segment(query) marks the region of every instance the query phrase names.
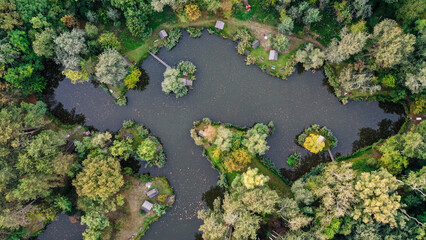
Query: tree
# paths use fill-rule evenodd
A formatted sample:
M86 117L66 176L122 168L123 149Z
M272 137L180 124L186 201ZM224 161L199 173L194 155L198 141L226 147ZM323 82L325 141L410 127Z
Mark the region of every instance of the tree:
M54 41L56 45L56 56L55 61L59 64L63 65L66 68L73 69L77 69L82 58L81 55L87 53L87 46L84 39L85 31L77 29L74 29L70 32L65 32L58 36Z
M321 174L313 178L315 183L312 187L312 192L316 198L320 198L320 207L316 210L316 214L323 226L327 226L333 221L331 219L340 218L350 213L354 204L355 204L359 201L354 187L354 181L356 177L355 171L351 169L352 163L341 164L333 163L326 166Z
M76 188L77 194L82 197L84 196L94 200L98 200L105 201L109 198L117 193L124 184L123 176L121 173L121 167L119 162L117 159L103 155L94 155L90 154L83 162L83 170L79 173L73 181L73 184Z
M149 139L144 139L146 140L143 140L137 149L137 153L140 158L147 161L153 160L155 156L157 146L156 146L155 142L154 142Z
M395 217L397 213L397 210L401 208L400 200L401 198L396 191L398 187L398 184L395 177L385 170L381 170L370 173L366 172L361 173L355 185L355 189L361 201L361 202L355 209L353 216L354 220L360 219L365 223L370 223L373 219L378 222L384 224L389 224L392 226L396 226L396 222Z
M99 37L97 41L101 46L103 50L110 49L120 50L121 46L121 44L114 33L110 32L103 32Z
M404 25L408 25L415 21L415 20L423 18L426 7L426 3L423 1L409 0L402 2L402 6L398 7L397 12L397 18L403 21Z
M14 1L6 0L0 0L0 29L2 29L6 31L9 31L13 29L17 26L23 25L18 11L17 10L16 6Z
M114 145L109 148L111 155L117 158L120 158L125 160L129 159L133 152L133 148L131 144L127 139L122 139L124 140L114 140L113 144Z
M229 150L231 147L232 135L232 131L227 128L220 126L217 130L217 134L214 143L217 147L219 149L223 152L229 151Z
M39 34L36 35L35 38L34 42L32 44L34 52L39 56L42 56L47 58L51 58L53 55L55 51L55 45L54 40L56 37L55 31L49 28L43 31Z
M172 68L167 68L165 72L164 73L164 80L161 85L162 87L162 91L166 93L166 94L170 94L172 92L176 94L176 98L185 96L188 92L188 91L187 87L183 85L183 84L178 77L179 73L180 73L178 69Z
M20 64L15 67L8 68L6 74L5 72L4 78L12 87L16 88L21 89L22 93L26 95L33 93L41 93L45 86L46 86L46 82L44 78L37 73L37 71L42 69L36 69L37 66L38 68L42 67L41 62L37 61L33 65L32 63L26 64Z
M255 213L264 214L269 214L274 213L276 204L280 201L280 198L275 190L272 190L268 188L257 188L252 190L246 191L242 194L241 201L246 205L247 209Z
M225 223L223 217L223 212L220 205L221 203L220 197L214 200L213 205L214 206L212 210L207 210L203 209L198 211L198 218L203 220L203 224L202 224L199 229L202 233L203 239L222 239L229 227Z
M126 21L126 25L129 30L133 36L145 38L151 36L152 30L148 25L148 21L149 17L153 14L153 10L151 6L147 1L143 0L139 1L135 0L111 0L111 5L123 11Z
M60 19L62 23L66 26L70 28L73 28L78 26L78 22L76 18L73 15L69 14L64 16Z
M275 50L282 51L288 48L289 44L289 40L286 36L282 34L279 34L273 37L271 45Z
M193 74L196 72L196 67L192 62L188 61L180 61L176 68L182 73Z
M397 139L398 138L394 136L389 138L388 138L385 143L378 148L378 149L382 154L382 155L378 160L379 166L383 167L393 174L399 174L404 168L408 166L408 159L404 156L402 155L400 150L402 146Z
M267 144L266 139L268 137L267 133L269 132L269 128L266 125L262 124L256 124L253 128L247 131L246 137L243 141L242 144L246 147L247 147L249 153L263 155L269 148L270 147L265 144Z
M132 89L136 88L137 84L140 80L141 72L139 68L136 68L132 70L130 74L129 74L125 77L124 82L128 89Z
M94 39L98 35L99 31L97 27L93 24L89 23L86 23L85 28L86 33L88 37Z
M305 70L307 70L311 68L318 68L322 66L324 61L324 52L317 48L314 48L314 44L308 43L304 49L299 49L296 53L295 57L297 62L303 63Z
M339 80L341 86L344 90L349 92L354 90L358 90L362 92L374 93L375 92L381 90L381 86L377 85L376 81L376 77L373 75L372 71L368 69L364 70L363 66L356 69L351 65L343 69L340 73L338 77L338 82Z
M13 47L16 51L26 54L29 54L30 52L30 42L28 38L27 33L24 31L18 30L15 30L8 32L8 38L9 42Z
M314 197L312 193L312 192L307 189L306 188L307 184L301 179L296 180L291 187L291 190L294 196L294 200L299 204L310 205L314 202Z
M252 157L248 152L247 150L243 149L238 149L231 152L228 157L224 163L226 168L228 172L240 171L247 167L248 164L252 161Z
M305 14L303 18L303 23L306 25L308 25L312 23L319 22L321 19L320 10L315 8L308 8L305 12Z
M87 73L81 71L75 70L67 69L61 72L66 78L70 79L73 84L86 82L90 80L90 75Z
M334 39L326 51L326 59L333 63L339 63L348 59L353 55L361 52L365 46L368 40L371 36L366 32L361 31L359 32L348 32L347 28L343 28L340 33L340 41L337 41L337 39Z
M413 93L423 93L426 88L426 62L424 62L419 66L419 70L414 73L410 72L406 74L405 83L405 84L409 90Z
M300 211L296 201L290 198L284 198L279 201L278 206L279 210L277 212L282 219L286 221L290 229L290 230L295 231L300 229L308 225L312 220L312 218L306 216Z
M198 5L194 3L190 3L185 6L185 12L187 15L189 19L189 20L194 21L201 17L201 12Z
M253 189L256 187L261 187L265 185L269 180L269 176L265 176L259 173L257 168L250 168L245 172L243 173L242 178L242 182L244 185L246 189L251 190L249 189Z
M282 34L291 34L294 27L294 21L289 17L285 17L278 26L278 31Z
M316 154L324 150L325 144L325 142L318 139L321 137L321 136L317 134L312 134L311 132L306 138L303 144L304 147L311 152Z
M96 67L96 76L99 81L103 83L112 85L113 86L119 86L123 84L123 80L126 76L128 72L126 68L126 64L123 58L120 53L116 50L112 49L106 49L99 57L99 61Z
M405 34L401 28L398 25L396 21L389 19L385 19L374 27L374 31L373 35L374 41L374 47L371 48L371 52L376 64L382 68L390 68L397 64L401 63L405 59L413 52L414 48L415 40L415 36L411 34Z
M158 12L162 12L164 7L164 6L169 5L171 8L176 9L179 4L183 4L187 2L187 0L154 0L151 2L151 6L155 9L154 10Z
M202 0L202 3L205 7L207 11L215 13L213 12L215 12L219 9L221 5L221 1L219 0Z
M107 12L106 13L107 17L114 22L119 20L120 18L120 14L118 10L113 8L108 8Z

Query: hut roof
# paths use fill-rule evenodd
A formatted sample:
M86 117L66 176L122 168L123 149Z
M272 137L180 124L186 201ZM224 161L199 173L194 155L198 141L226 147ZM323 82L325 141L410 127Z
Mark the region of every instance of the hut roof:
M158 195L159 192L158 191L156 188L153 189L147 192L147 196L150 198L152 198Z
M167 38L168 36L167 32L165 30L161 30L159 33L160 38L163 39Z
M318 143L323 142L325 142L326 139L324 139L326 138L320 135L317 140Z
M221 21L217 21L215 25L215 28L222 30L224 29L225 23Z
M269 60L276 61L277 61L278 57L278 52L275 50L270 50L269 59Z
M252 48L256 49L257 48L260 46L260 42L258 40L254 40L252 43Z
M144 210L146 212L150 212L152 209L154 205L148 201L146 201L142 204L141 209Z
M183 85L186 86L192 86L193 85L193 81L192 80L184 79L186 78L182 78L180 79Z

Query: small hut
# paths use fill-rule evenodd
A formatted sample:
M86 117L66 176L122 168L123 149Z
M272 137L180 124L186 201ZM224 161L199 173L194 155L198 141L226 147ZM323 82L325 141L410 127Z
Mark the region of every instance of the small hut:
M148 213L149 212L151 211L154 205L148 201L146 201L142 204L141 209Z
M270 50L269 56L269 60L273 61L277 61L278 59L278 52L275 50Z
M161 30L159 33L160 38L163 39L167 38L168 36L167 32L165 30Z
M223 30L225 25L225 23L221 21L217 21L215 25L215 29L216 28L220 30Z
M260 42L258 40L254 40L252 43L252 48L256 49L257 48L260 46Z
M325 142L326 141L325 137L324 137L320 135L317 140L317 143Z
M186 86L193 86L193 82L194 81L190 80L184 78L182 78L180 79L183 85Z
M205 137L203 129L202 131L201 129L198 133L200 136L204 138Z
M147 196L150 198L152 198L158 195L159 192L158 191L156 188L153 189L147 192Z

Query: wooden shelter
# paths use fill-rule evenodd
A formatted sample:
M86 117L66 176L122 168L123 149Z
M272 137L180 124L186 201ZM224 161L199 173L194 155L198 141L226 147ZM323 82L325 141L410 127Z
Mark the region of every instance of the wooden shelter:
M193 86L193 81L191 80L189 80L185 78L181 78L180 80L183 85L186 86Z

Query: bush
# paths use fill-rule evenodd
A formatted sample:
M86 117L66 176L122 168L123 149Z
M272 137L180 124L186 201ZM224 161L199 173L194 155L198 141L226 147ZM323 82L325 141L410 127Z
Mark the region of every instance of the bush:
M132 120L128 120L124 121L122 125L123 125L123 128L128 129L133 128L136 124L136 122Z
M195 73L196 71L196 67L192 62L188 61L180 61L176 68L181 72L179 73L186 73L191 75Z
M396 79L392 74L388 74L386 75L380 79L380 83L381 82L383 86L391 88L394 88L396 85Z
M282 51L288 48L289 44L289 39L285 36L282 34L278 34L272 38L272 43L269 45L273 46L271 47L278 51Z
M139 68L135 67L134 67L130 74L129 74L125 77L124 82L128 89L132 89L136 87L138 82L140 81L141 72Z
M107 49L112 48L110 49L120 50L121 46L121 44L120 42L114 33L110 32L105 32L100 35L97 41L98 41L102 48L103 49Z
M186 13L189 19L189 20L194 21L201 17L201 12L198 5L194 3L189 3L191 4L186 5L185 9L185 13Z

